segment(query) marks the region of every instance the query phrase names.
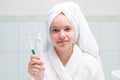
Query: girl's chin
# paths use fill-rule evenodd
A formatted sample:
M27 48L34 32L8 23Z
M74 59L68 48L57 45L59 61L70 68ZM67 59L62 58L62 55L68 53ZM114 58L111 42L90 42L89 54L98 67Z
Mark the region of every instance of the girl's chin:
M61 50L64 50L68 48L70 46L66 45L60 45L56 46Z

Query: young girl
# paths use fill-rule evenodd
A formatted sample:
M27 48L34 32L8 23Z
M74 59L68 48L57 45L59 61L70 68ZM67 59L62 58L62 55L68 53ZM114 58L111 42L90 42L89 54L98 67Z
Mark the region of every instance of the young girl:
M44 48L44 52L42 56L36 55L38 54L32 55L31 55L29 64L28 65L28 71L30 75L35 79L33 80L105 80L104 77L102 69L102 64L100 59L98 46L93 36L85 19L80 10L79 6L73 2L66 2L57 5L52 8L48 14L46 21L46 25L47 37L46 44ZM38 50L39 52L39 47Z

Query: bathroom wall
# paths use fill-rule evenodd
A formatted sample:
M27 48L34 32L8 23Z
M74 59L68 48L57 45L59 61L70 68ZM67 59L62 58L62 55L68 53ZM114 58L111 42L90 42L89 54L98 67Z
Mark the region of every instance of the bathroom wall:
M6 80L10 79L11 80L29 80L27 72L27 65L29 60L29 56L31 55L29 44L26 35L29 34L32 36L32 41L34 45L35 36L36 33L40 32L43 40L44 40L45 31L44 30L45 26L44 22L44 18L39 16L37 17L33 16L35 17L17 17L13 16L15 17L0 17L0 64L0 72L1 70L0 77L1 79ZM111 17L106 17L105 16L103 21L102 21L98 18L100 17L92 17L86 16L86 20L87 19L91 29L99 45L100 49L100 54L103 62L103 66L106 79L107 80L111 80L111 73L112 71L120 68L120 36L119 38L120 30L120 24L119 22L120 18L119 18L112 17L112 19L106 20L107 19ZM116 19L113 20L113 18L114 18Z
M32 37L32 41L34 45L34 42L35 34L39 32L40 32L43 40L44 40L45 30L44 32L45 23L44 25L45 17L50 8L57 3L65 1L73 1L71 0L53 0L51 3L51 0L38 1L32 0L5 0L0 0L0 64L0 79L3 80L29 80L28 74L27 71L27 66L29 59L30 54L31 56L29 44L27 39L26 34L30 34ZM107 80L111 80L111 73L113 70L120 69L120 35L119 37L120 31L120 4L119 6L120 0L86 0L73 0L79 4L86 18L95 37L99 45L100 49L100 54L102 59L104 71L106 79ZM108 1L109 1L109 5L108 2Z
M120 15L120 0L51 0L53 1L49 0L42 0L44 1L38 0L0 0L0 15L5 16L11 15L13 16L18 15L16 16L21 15L19 16L24 15L28 16L33 15L31 16L36 15L34 16L39 15L46 15L49 10L56 4L62 2L69 1L73 1L77 3L80 7L85 15L97 15L99 16L104 15L108 16L106 15Z

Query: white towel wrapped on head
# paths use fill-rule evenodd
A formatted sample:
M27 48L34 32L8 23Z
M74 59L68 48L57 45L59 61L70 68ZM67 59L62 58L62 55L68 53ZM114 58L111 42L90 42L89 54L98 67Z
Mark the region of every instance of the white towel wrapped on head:
M98 60L99 60L101 64L101 62L99 54L99 51L98 44L97 44L95 39L89 27L87 22L82 13L78 5L73 2L65 2L61 4L59 4L57 5L52 8L48 14L46 21L47 34L47 38L44 48L44 50L48 50L49 46L50 45L52 44L50 36L50 29L52 22L56 16L60 14L61 13L62 13L66 16L73 26L75 31L75 44L77 44L82 51L85 52L86 52L92 55Z

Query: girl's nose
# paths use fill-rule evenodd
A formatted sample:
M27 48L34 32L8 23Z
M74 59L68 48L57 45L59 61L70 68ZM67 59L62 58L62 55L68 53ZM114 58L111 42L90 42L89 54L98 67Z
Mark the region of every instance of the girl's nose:
M60 32L59 38L60 36L60 39L64 39L65 37L65 32L66 31L62 30Z

